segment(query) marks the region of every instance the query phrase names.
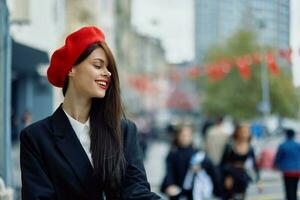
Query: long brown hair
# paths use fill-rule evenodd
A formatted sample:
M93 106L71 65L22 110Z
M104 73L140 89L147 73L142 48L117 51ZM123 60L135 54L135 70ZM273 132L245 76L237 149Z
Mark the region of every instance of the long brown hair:
M118 199L125 172L126 163L123 151L123 139L121 131L121 118L124 114L121 101L119 78L115 60L109 48L105 42L99 42L91 45L81 54L75 63L74 67L85 59L97 48L101 48L105 51L109 64L108 69L111 73L111 82L104 98L93 98L90 113L90 132L91 144L90 148L94 167L94 171L100 187L104 190L108 199ZM65 95L68 85L68 78L67 76L63 89L63 94Z

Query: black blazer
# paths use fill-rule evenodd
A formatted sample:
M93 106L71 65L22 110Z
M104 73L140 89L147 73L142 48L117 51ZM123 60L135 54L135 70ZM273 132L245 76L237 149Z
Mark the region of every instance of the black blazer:
M97 185L93 176L93 168L70 123L61 106L51 116L35 123L22 130L20 135L21 145L20 160L21 158L22 186L22 200L28 200L99 200L103 199L103 191L95 186ZM122 120L121 124L124 138L124 151L127 164L125 179L123 188L121 192L122 199L143 200L149 200L162 199L150 191L150 186L147 180L137 140L137 132L135 124L127 120Z

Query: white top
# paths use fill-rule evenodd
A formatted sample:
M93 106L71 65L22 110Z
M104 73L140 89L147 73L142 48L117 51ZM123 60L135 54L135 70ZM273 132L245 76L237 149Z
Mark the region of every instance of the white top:
M64 110L65 113L69 120L71 125L77 136L90 161L91 164L93 165L90 149L90 133L89 135L90 129L90 121L88 117L88 120L84 123L82 123L73 118Z

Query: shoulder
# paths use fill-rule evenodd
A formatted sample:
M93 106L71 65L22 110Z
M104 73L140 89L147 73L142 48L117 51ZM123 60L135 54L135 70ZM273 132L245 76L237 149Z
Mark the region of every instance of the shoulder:
M293 141L287 140L285 141L281 144L279 145L279 149L283 149L281 150L289 148L295 145L295 143Z
M127 131L129 129L136 129L136 127L135 123L130 120L126 118L122 118L121 121L121 128L123 131Z
M171 146L167 155L167 157L172 158L177 156L178 155L178 151L179 151L178 147L174 146Z
M250 144L249 153L251 154L255 154L255 150L253 145Z
M121 128L123 135L123 136L125 140L129 137L132 137L136 135L137 133L137 128L135 123L128 119L125 119L125 118L121 120Z
M123 136L123 138L125 146L130 143L132 144L132 143L137 141L137 128L135 124L135 123L128 119L122 119L121 122L121 129Z
M47 132L51 132L51 125L50 121L51 121L50 117L46 117L48 118L45 118L36 122L35 122L21 130L20 137L22 143L22 140L27 139L35 140L40 138L44 135L43 133Z
M290 141L286 141L285 144L286 148L291 148L295 149L299 147L300 147L300 143L296 142L298 141L292 140L288 140Z
M135 123L127 119L122 119L121 122L121 126L123 137L123 144L124 154L126 159L128 163L132 165L134 163L137 165L139 165L139 161L140 163L142 159L142 154L140 149L138 140L137 135L137 129Z

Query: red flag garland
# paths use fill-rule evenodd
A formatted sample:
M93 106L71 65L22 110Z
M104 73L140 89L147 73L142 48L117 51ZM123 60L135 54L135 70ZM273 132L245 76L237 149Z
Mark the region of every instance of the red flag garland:
M230 71L232 66L231 62L227 59L224 59L218 62L219 67L222 69L222 70L224 74L228 74Z
M210 80L213 81L217 81L221 80L224 76L225 75L223 70L219 66L215 64L210 64L212 65L206 65L205 67Z
M280 73L280 69L273 54L270 52L264 55L263 55L258 52L253 52L255 53L244 55L232 61L228 59L224 59L217 61L213 63L209 63L205 65L202 68L198 66L191 67L186 70L187 76L191 79L195 79L203 75L207 75L211 81L217 81L221 80L224 76L230 72L231 68L235 65L237 66L241 78L245 80L249 80L251 75L251 68L250 68L252 64L259 64L265 60L270 72L275 75L277 75ZM292 50L290 47L287 51L282 49L278 50L278 55L283 58L287 60L290 65L291 61ZM171 71L171 80L178 82L181 78L179 73L175 71ZM300 48L299 50L299 56L300 54Z
M200 68L196 66L194 67L192 67L187 69L187 73L189 77L189 78L194 79L198 78L200 76L201 72Z
M249 65L253 64L252 63L252 60L250 56L245 56L241 57L237 59L236 58L236 62L241 78L245 80L249 80L251 73L251 71Z
M177 71L173 70L172 69L170 76L171 80L177 83L181 80L181 76L180 75Z
M271 73L275 75L276 75L280 74L280 70L276 62L272 53L270 52L265 55L266 62Z
M254 64L260 64L261 60L261 55L257 52L256 52L252 54L252 59Z
M291 60L292 50L290 47L288 50L281 49L279 50L279 54L282 58L286 59L289 64L291 64Z

